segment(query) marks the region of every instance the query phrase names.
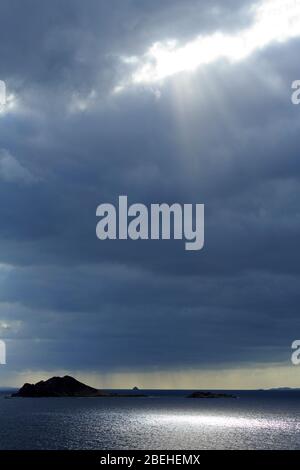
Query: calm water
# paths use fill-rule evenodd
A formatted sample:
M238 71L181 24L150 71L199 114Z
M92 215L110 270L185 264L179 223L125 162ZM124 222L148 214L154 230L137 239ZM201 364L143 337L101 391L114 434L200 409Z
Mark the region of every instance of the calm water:
M74 398L6 399L0 396L0 449L170 449L300 449L300 392L236 392L240 399L187 399L183 396L188 392L173 392L172 396L168 396L164 393L152 392L152 398Z

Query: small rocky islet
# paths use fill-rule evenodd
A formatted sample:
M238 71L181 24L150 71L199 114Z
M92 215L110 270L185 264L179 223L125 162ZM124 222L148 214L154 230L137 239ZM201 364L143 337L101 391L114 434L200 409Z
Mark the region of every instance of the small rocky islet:
M187 398L210 398L208 399L215 398L238 398L235 395L227 393L223 393L204 391L196 391L187 396Z

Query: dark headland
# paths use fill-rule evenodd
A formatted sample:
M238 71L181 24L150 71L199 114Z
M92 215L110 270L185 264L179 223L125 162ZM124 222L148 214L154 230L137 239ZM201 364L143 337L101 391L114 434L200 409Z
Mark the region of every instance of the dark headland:
M141 394L124 394L114 393L98 390L83 383L70 376L66 376L62 377L53 377L45 381L41 381L34 384L25 383L16 393L12 394L12 397L126 397L144 397L147 395Z

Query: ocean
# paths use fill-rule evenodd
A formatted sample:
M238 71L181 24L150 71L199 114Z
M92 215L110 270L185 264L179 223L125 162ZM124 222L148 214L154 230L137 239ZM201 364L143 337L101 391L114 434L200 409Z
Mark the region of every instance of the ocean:
M130 450L139 449L143 450L236 449L300 449L300 391L229 391L238 395L238 399L225 398L209 399L189 399L185 397L192 391L142 391L150 396L146 398L19 398L5 399L4 395L0 395L0 449L59 449Z

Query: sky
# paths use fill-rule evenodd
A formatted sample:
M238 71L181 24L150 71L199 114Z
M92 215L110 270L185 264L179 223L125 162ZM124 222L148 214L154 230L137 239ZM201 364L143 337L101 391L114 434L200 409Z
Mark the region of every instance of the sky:
M291 342L299 338L300 264L300 184L300 107L291 104L291 83L300 78L299 59L300 35L300 2L295 0L212 0L88 0L84 2L77 0L0 0L0 79L6 82L7 102L0 112L0 336L7 344L7 364L0 367L0 385L16 385L67 372L98 387L250 388L280 386L300 386L300 370L291 364ZM129 203L205 203L205 245L202 251L185 252L182 241L97 240L96 234L96 207L102 203L116 203L120 195L127 195Z

